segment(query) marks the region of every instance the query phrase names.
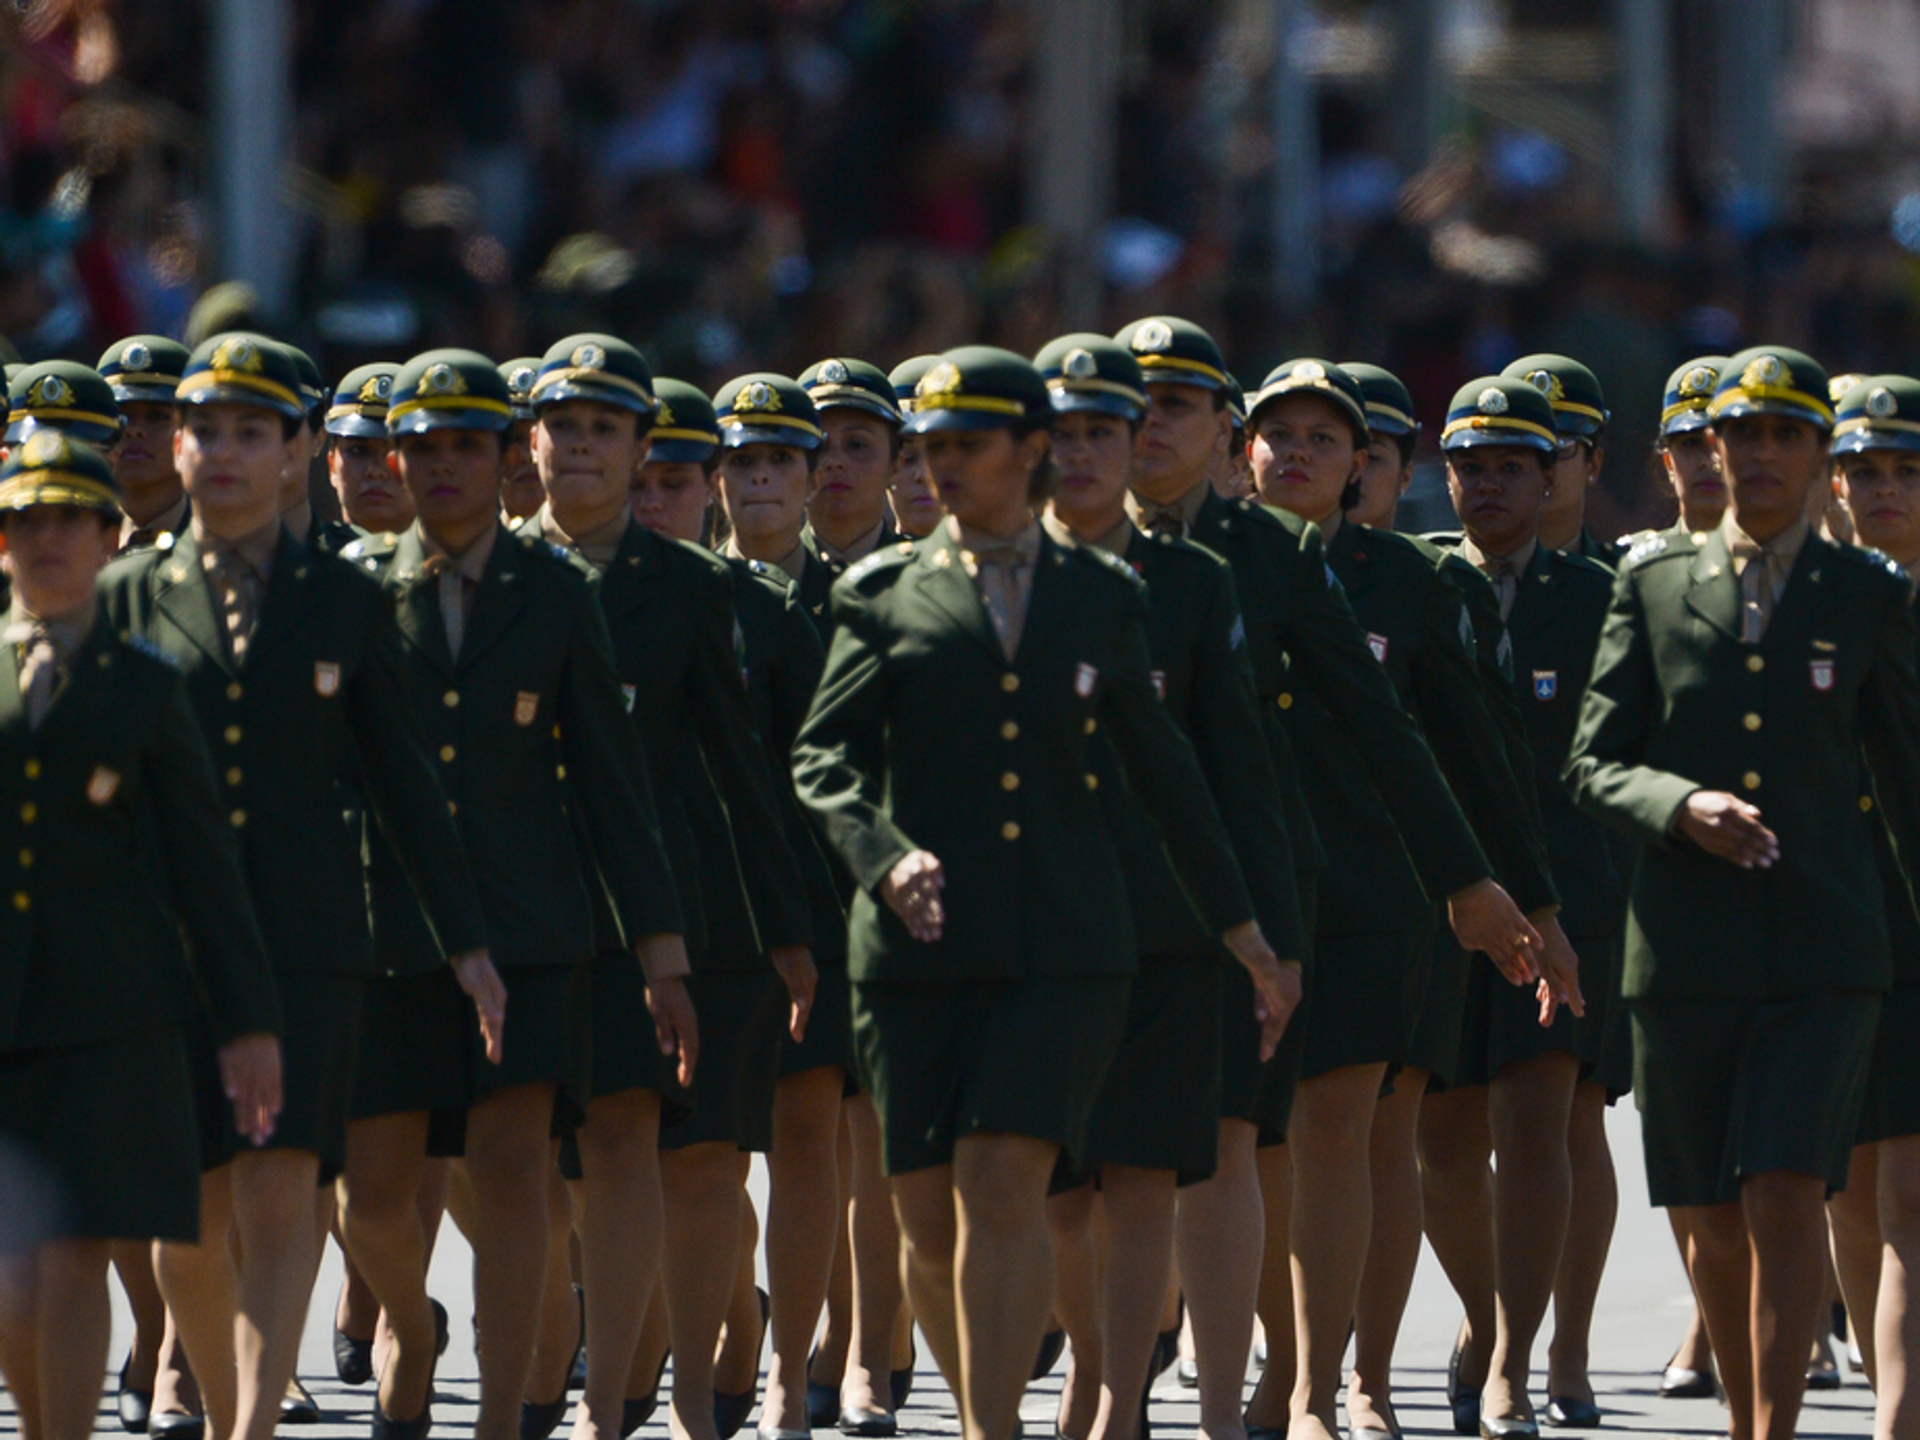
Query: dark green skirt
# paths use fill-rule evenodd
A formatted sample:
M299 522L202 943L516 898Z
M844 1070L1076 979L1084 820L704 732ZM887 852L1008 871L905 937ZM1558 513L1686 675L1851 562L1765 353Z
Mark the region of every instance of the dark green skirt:
M1123 1030L1089 1120L1080 1169L1089 1173L1106 1164L1176 1172L1180 1185L1208 1179L1216 1169L1221 1108L1223 966L1214 956L1143 956L1132 983Z
M1632 1000L1635 1043L1634 1093L1640 1110L1650 1199L1655 1207L1729 1204L1739 1199L1742 1179L1778 1169L1825 1179L1830 1191L1844 1188L1859 1127L1859 1115L1881 1002L1878 992L1817 991L1783 1000Z
M19 1254L56 1239L198 1240L201 1168L195 1090L186 1044L179 1030L163 1027L75 1046L0 1056L0 1195L0 1254Z
M1507 1065L1551 1053L1567 1053L1579 1060L1582 1079L1595 1076L1605 1051L1605 1040L1618 1003L1617 935L1569 936L1580 963L1580 980L1587 1011L1584 1017L1562 1008L1548 1027L1539 1025L1539 1003L1534 985L1514 986L1483 956L1475 956L1474 984L1485 990L1486 1028L1485 1074L1489 1079Z
M692 1110L683 1122L661 1132L662 1149L675 1149L701 1143L726 1142L743 1151L763 1153L771 1149L774 1089L779 1075L781 1044L790 1013L787 992L770 965L764 963L753 973L726 971L693 974L686 982L698 1026L699 1050L692 1084L684 1095Z
M1427 937L1398 932L1320 935L1315 942L1312 994L1293 1023L1307 1027L1301 1075L1310 1079L1341 1068L1379 1063L1404 1064L1410 1049L1412 1010L1407 991Z
M1895 990L1884 997L1866 1082L1857 1141L1861 1145L1920 1133L1920 984Z
M346 1130L353 1097L366 978L360 975L328 972L295 972L275 975L286 1027L282 1037L283 1108L265 1149L310 1151L320 1159L320 1183L328 1183L345 1168ZM203 1168L210 1170L228 1163L251 1146L236 1132L231 1104L225 1096L212 1041L202 1030L193 1041Z
M955 1142L973 1133L994 1132L1031 1137L1059 1145L1070 1169L1083 1166L1088 1120L1124 1026L1132 977L1103 975L915 985L853 982L853 1030L856 1055L880 1120L883 1169L891 1176L952 1163Z
M852 1017L851 984L844 961L819 964L815 999L803 1040L796 1044L784 1030L780 1048L779 1079L825 1066L840 1067L846 1080L844 1094L857 1094L852 1055Z
M1427 1072L1430 1090L1444 1090L1462 1082L1460 1074L1464 1032L1467 1026L1475 958L1462 949L1450 930L1443 925L1430 942L1426 984L1413 1019L1406 1065Z

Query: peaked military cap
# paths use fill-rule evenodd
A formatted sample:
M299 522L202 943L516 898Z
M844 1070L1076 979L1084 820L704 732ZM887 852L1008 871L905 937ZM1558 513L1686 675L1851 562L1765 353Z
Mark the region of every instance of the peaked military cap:
M403 366L394 380L392 400L387 417L388 432L396 437L444 428L504 431L513 423L508 384L492 360L469 349L436 349L414 357Z
M162 336L138 335L118 341L107 349L96 368L109 385L116 402L141 402L171 405L190 356L189 351L178 342Z
M1226 407L1236 431L1243 431L1249 423L1248 395L1234 376L1229 372L1225 392L1227 398Z
M1666 383L1661 420L1660 435L1665 436L1704 428L1710 423L1707 411L1718 384L1721 371L1727 360L1726 356L1708 355L1690 360L1675 370Z
M1144 318L1123 328L1114 338L1133 353L1149 384L1184 383L1220 392L1230 386L1224 358L1214 339L1201 327L1178 317L1161 316Z
M54 428L94 444L111 445L118 437L124 424L109 383L95 370L73 361L54 360L26 366L13 378L9 390L9 408L5 438L8 443L20 441L35 429Z
M798 383L808 394L819 412L836 407L861 409L895 426L903 421L889 376L870 363L856 359L828 358L811 366L798 377Z
M13 378L28 367L22 362L6 362L4 366L4 373L7 384L10 388Z
M1024 358L998 347L964 346L945 352L916 385L913 414L906 425L910 433L922 434L937 430L1020 428L1044 420L1053 412L1049 391L1038 370Z
M1731 357L1721 369L1719 381L1708 410L1711 422L1757 414L1776 414L1806 421L1824 432L1834 425L1834 413L1828 393L1828 376L1822 367L1807 354L1787 347L1764 346L1747 349Z
M252 332L228 332L210 337L193 351L175 397L182 404L233 404L264 408L296 421L306 415L296 365L288 351L277 343Z
M649 460L668 463L705 463L719 450L721 437L713 403L705 393L693 384L662 376L654 382L654 391L658 407L655 416Z
M119 515L118 488L110 465L90 446L54 427L37 428L13 449L4 467L0 467L0 511L16 511L43 505L74 506Z
M1148 404L1142 370L1130 351L1115 341L1099 334L1075 333L1054 339L1035 356L1033 363L1049 391L1051 406L1057 412L1093 411L1110 414L1137 421L1143 418Z
M1548 398L1553 411L1555 432L1562 437L1592 439L1602 431L1610 418L1598 379L1587 366L1566 356L1544 353L1521 357L1500 372L1503 377L1525 380Z
M1358 383L1345 370L1331 362L1310 358L1301 358L1286 362L1269 372L1259 389L1248 401L1249 422L1256 420L1262 406L1285 395L1304 392L1315 395L1333 405L1354 431L1357 448L1364 449L1369 442L1369 429L1364 396Z
M789 377L768 372L754 372L729 381L713 400L723 448L736 448L756 444L789 445L809 450L819 447L823 437L816 408L804 389Z
M1920 380L1901 375L1881 375L1858 379L1839 404L1830 450L1835 457L1873 449L1920 451Z
M902 362L889 373L889 381L892 387L897 405L903 417L912 413L914 392L919 381L939 360L939 355L923 354Z
M1475 380L1460 389L1452 400L1440 442L1444 451L1495 445L1522 446L1551 455L1558 447L1554 412L1546 394L1523 378L1506 375Z
M325 418L325 433L341 437L387 438L386 418L392 401L394 383L399 367L386 361L358 367L344 376L335 391Z
M541 365L541 357L521 357L503 363L497 367L508 385L513 420L518 421L531 421L534 417L531 399L531 391Z
M1402 381L1389 371L1370 362L1340 362L1340 366L1356 383L1362 394L1369 431L1376 435L1402 436L1417 434L1420 429L1411 395Z
M293 360L298 376L298 387L306 416L314 430L321 429L331 394L315 361L305 350L286 342L279 342Z
M1856 371L1842 374L1829 377L1827 389L1828 400L1837 413L1843 400L1857 384L1869 377Z
M568 400L588 400L624 408L650 420L655 409L652 371L637 348L609 334L584 333L566 337L549 348L542 358L529 398L535 412L547 405Z

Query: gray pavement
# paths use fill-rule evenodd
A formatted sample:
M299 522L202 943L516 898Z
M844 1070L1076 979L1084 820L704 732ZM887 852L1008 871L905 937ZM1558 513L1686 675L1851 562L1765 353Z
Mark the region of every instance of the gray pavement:
M1610 1128L1620 1180L1620 1217L1592 1339L1593 1377L1608 1431L1662 1436L1725 1435L1724 1411L1716 1401L1667 1401L1657 1395L1657 1376L1687 1325L1691 1298L1663 1215L1646 1205L1636 1117L1629 1103L1610 1113ZM1430 1253L1423 1254L1401 1340L1395 1379L1399 1418L1409 1436L1451 1434L1442 1390L1448 1356L1459 1321L1459 1307ZM450 1224L432 1266L431 1287L453 1316L453 1338L439 1374L436 1434L470 1434L477 1394L471 1326L470 1254ZM290 1440L358 1440L366 1435L371 1409L371 1391L344 1387L335 1382L330 1350L331 1314L340 1274L337 1254L329 1247L303 1344L300 1371L325 1412L325 1424L280 1432ZM1864 1436L1872 1431L1872 1398L1862 1378L1851 1374L1841 1391L1810 1395L1800 1432L1808 1436ZM914 1397L901 1417L903 1435L949 1435L958 1431L950 1398L921 1346L921 1369ZM1198 1415L1192 1392L1178 1388L1170 1371L1156 1387L1151 1420L1160 1435L1194 1435ZM1028 1435L1051 1435L1059 1396L1059 1369L1030 1390L1022 1413ZM126 1319L116 1293L116 1329L112 1359L116 1367L126 1344ZM11 1404L0 1395L0 1440L17 1432ZM109 1394L102 1403L101 1432L119 1434ZM640 1440L661 1440L666 1432L663 1412L641 1432ZM1544 1406L1544 1336L1535 1381L1536 1403ZM756 1165L753 1182L756 1203L764 1204L765 1170Z

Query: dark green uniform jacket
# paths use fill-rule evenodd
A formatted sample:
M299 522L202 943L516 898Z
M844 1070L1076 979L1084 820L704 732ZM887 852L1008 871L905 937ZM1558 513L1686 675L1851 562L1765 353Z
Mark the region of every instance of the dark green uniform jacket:
M1325 557L1318 528L1286 512L1209 495L1199 513L1190 537L1232 563L1262 703L1282 714L1299 760L1299 773L1328 861L1321 882L1317 929L1320 934L1425 933L1432 920L1429 905L1494 874L1417 727L1396 696Z
M1809 536L1759 645L1742 641L1742 594L1720 530L1697 546L1682 532L1667 531L1638 545L1621 566L1567 770L1578 803L1645 842L1630 898L1624 992L1632 998L1781 997L1824 988L1886 988L1890 976L1884 894L1873 856L1872 826L1887 822L1909 878L1920 837L1920 684L1915 675L1916 639L1905 572L1869 552ZM1687 795L1701 788L1729 792L1753 802L1779 841L1781 858L1771 869L1741 870L1670 833ZM1875 791L1864 804L1859 778L1863 754Z
M269 964L246 892L230 825L217 797L207 751L176 668L141 643L119 640L103 618L69 664L67 677L37 732L29 730L13 655L0 652L0 810L6 833L6 899L0 903L0 1053L71 1046L183 1022L206 999L217 1044L245 1034L280 1031L281 1019ZM192 942L190 968L182 931Z
M418 525L403 536L364 541L346 554L381 571L405 639L405 703L428 739L485 904L493 958L500 968L585 963L596 951L588 887L571 827L570 808L577 805L596 866L628 945L646 935L682 932L681 913L651 802L650 785L613 671L611 647L592 582L564 553L501 528L470 606L458 660L449 654L437 580L422 573L426 554ZM398 969L407 966L405 909L388 876L376 867L372 880L382 959Z
M488 946L488 924L419 729L406 706L399 633L388 602L373 579L341 559L315 556L282 529L256 626L239 668L227 656L214 593L191 532L168 551L144 551L113 561L101 578L105 624L150 641L178 661L209 748L270 956L278 971L373 973L361 836L347 813L363 795L432 923L432 959Z
M800 605L815 626L823 645L830 644L834 625L830 600L832 587L849 566L827 555L810 523L802 530L801 541L807 559L797 584ZM880 533L873 553L878 553L898 543L902 539L889 508L882 520Z
M1532 788L1531 772L1512 770L1504 743L1488 709L1472 623L1458 588L1406 537L1344 522L1327 547L1327 558L1397 695L1419 724L1457 800L1494 865L1497 877L1523 911L1533 913L1558 901L1546 858L1528 821L1530 810L1523 788Z
M738 921L759 939L752 951L811 943L812 931L804 884L783 839L779 793L787 784L784 760L775 779L753 728L735 644L734 585L726 563L702 548L658 536L632 521L612 562L598 578L597 590L613 648L615 672L640 737L664 842L673 865L690 947L698 955L708 949L707 918L719 906L740 910L740 873L748 877L749 908ZM703 871L727 882L724 897L703 895ZM602 902L595 907L603 935L611 936L611 916ZM700 809L706 838L696 843L690 810ZM534 516L522 526L525 539L538 542L539 520Z
M1199 765L1154 692L1147 650L1143 586L1121 562L1083 547L1069 551L1043 537L1017 657L1010 665L955 544L944 527L922 542L899 544L852 567L833 592L835 635L818 693L795 748L795 783L860 884L850 923L850 967L854 981L923 983L1129 973L1136 965L1136 945L1114 844L1097 791L1087 783L1090 738L1104 727L1118 752L1128 782L1158 819L1188 892L1215 934L1253 918L1254 911ZM933 944L916 943L876 892L897 861L916 848L928 850L945 866L945 935Z
M1263 933L1278 957L1304 961L1308 953L1296 887L1295 863L1257 705L1231 569L1204 548L1170 537L1150 538L1135 530L1122 557L1148 585L1147 636L1154 685L1169 716L1191 742L1247 881ZM1098 776L1126 879L1140 953L1225 955L1216 933L1203 924L1169 862L1160 830L1149 811L1123 784L1110 746L1100 744L1092 774Z

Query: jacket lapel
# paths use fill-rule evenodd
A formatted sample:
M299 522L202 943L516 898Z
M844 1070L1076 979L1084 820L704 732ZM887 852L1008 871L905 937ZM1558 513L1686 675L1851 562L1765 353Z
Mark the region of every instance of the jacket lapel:
M1327 561L1340 581L1350 602L1355 602L1370 589L1377 573L1371 561L1361 527L1351 522L1342 522L1326 547Z
M1552 559L1545 546L1537 545L1526 572L1519 577L1513 606L1507 620L1507 628L1515 643L1530 638L1560 610L1566 593L1564 587L1554 583Z
M221 670L232 672L211 587L202 562L201 555L191 530L183 531L170 554L157 562L153 575L156 608L167 616L169 622L206 654Z
M271 660L274 651L303 626L311 611L312 601L306 584L315 557L284 528L280 532L254 632L246 647L244 665L253 666L263 647Z
M1795 653L1831 644L1834 636L1821 633L1834 601L1835 576L1830 573L1838 557L1832 544L1816 533L1811 533L1803 546L1767 626L1762 642L1762 649Z
M600 603L609 624L633 612L645 603L650 589L660 575L660 548L667 543L634 521L629 525L619 550L601 578Z
M24 698L19 685L19 651L15 644L0 645L0 733L24 737L27 732L27 718L24 706Z
M935 543L923 547L914 563L916 583L922 594L966 633L986 647L998 663L1005 665L1005 655L979 594L961 559L958 546L943 526L935 532Z
M1723 532L1717 528L1709 534L1692 563L1689 573L1690 584L1686 597L1687 606L1709 624L1735 640L1743 638L1741 587L1731 563Z
M397 623L412 645L450 677L455 672L448 647L443 616L439 607L437 582L421 573L426 556L418 528L414 526L401 536L397 543L389 572L394 597Z
M1033 581L1015 660L1017 668L1026 669L1055 641L1065 620L1067 607L1060 593L1063 567L1068 563L1067 551L1042 530L1041 549L1035 565Z
M526 586L524 573L525 555L516 539L503 526L497 537L481 582L471 598L457 668L464 672L509 629L525 604Z

